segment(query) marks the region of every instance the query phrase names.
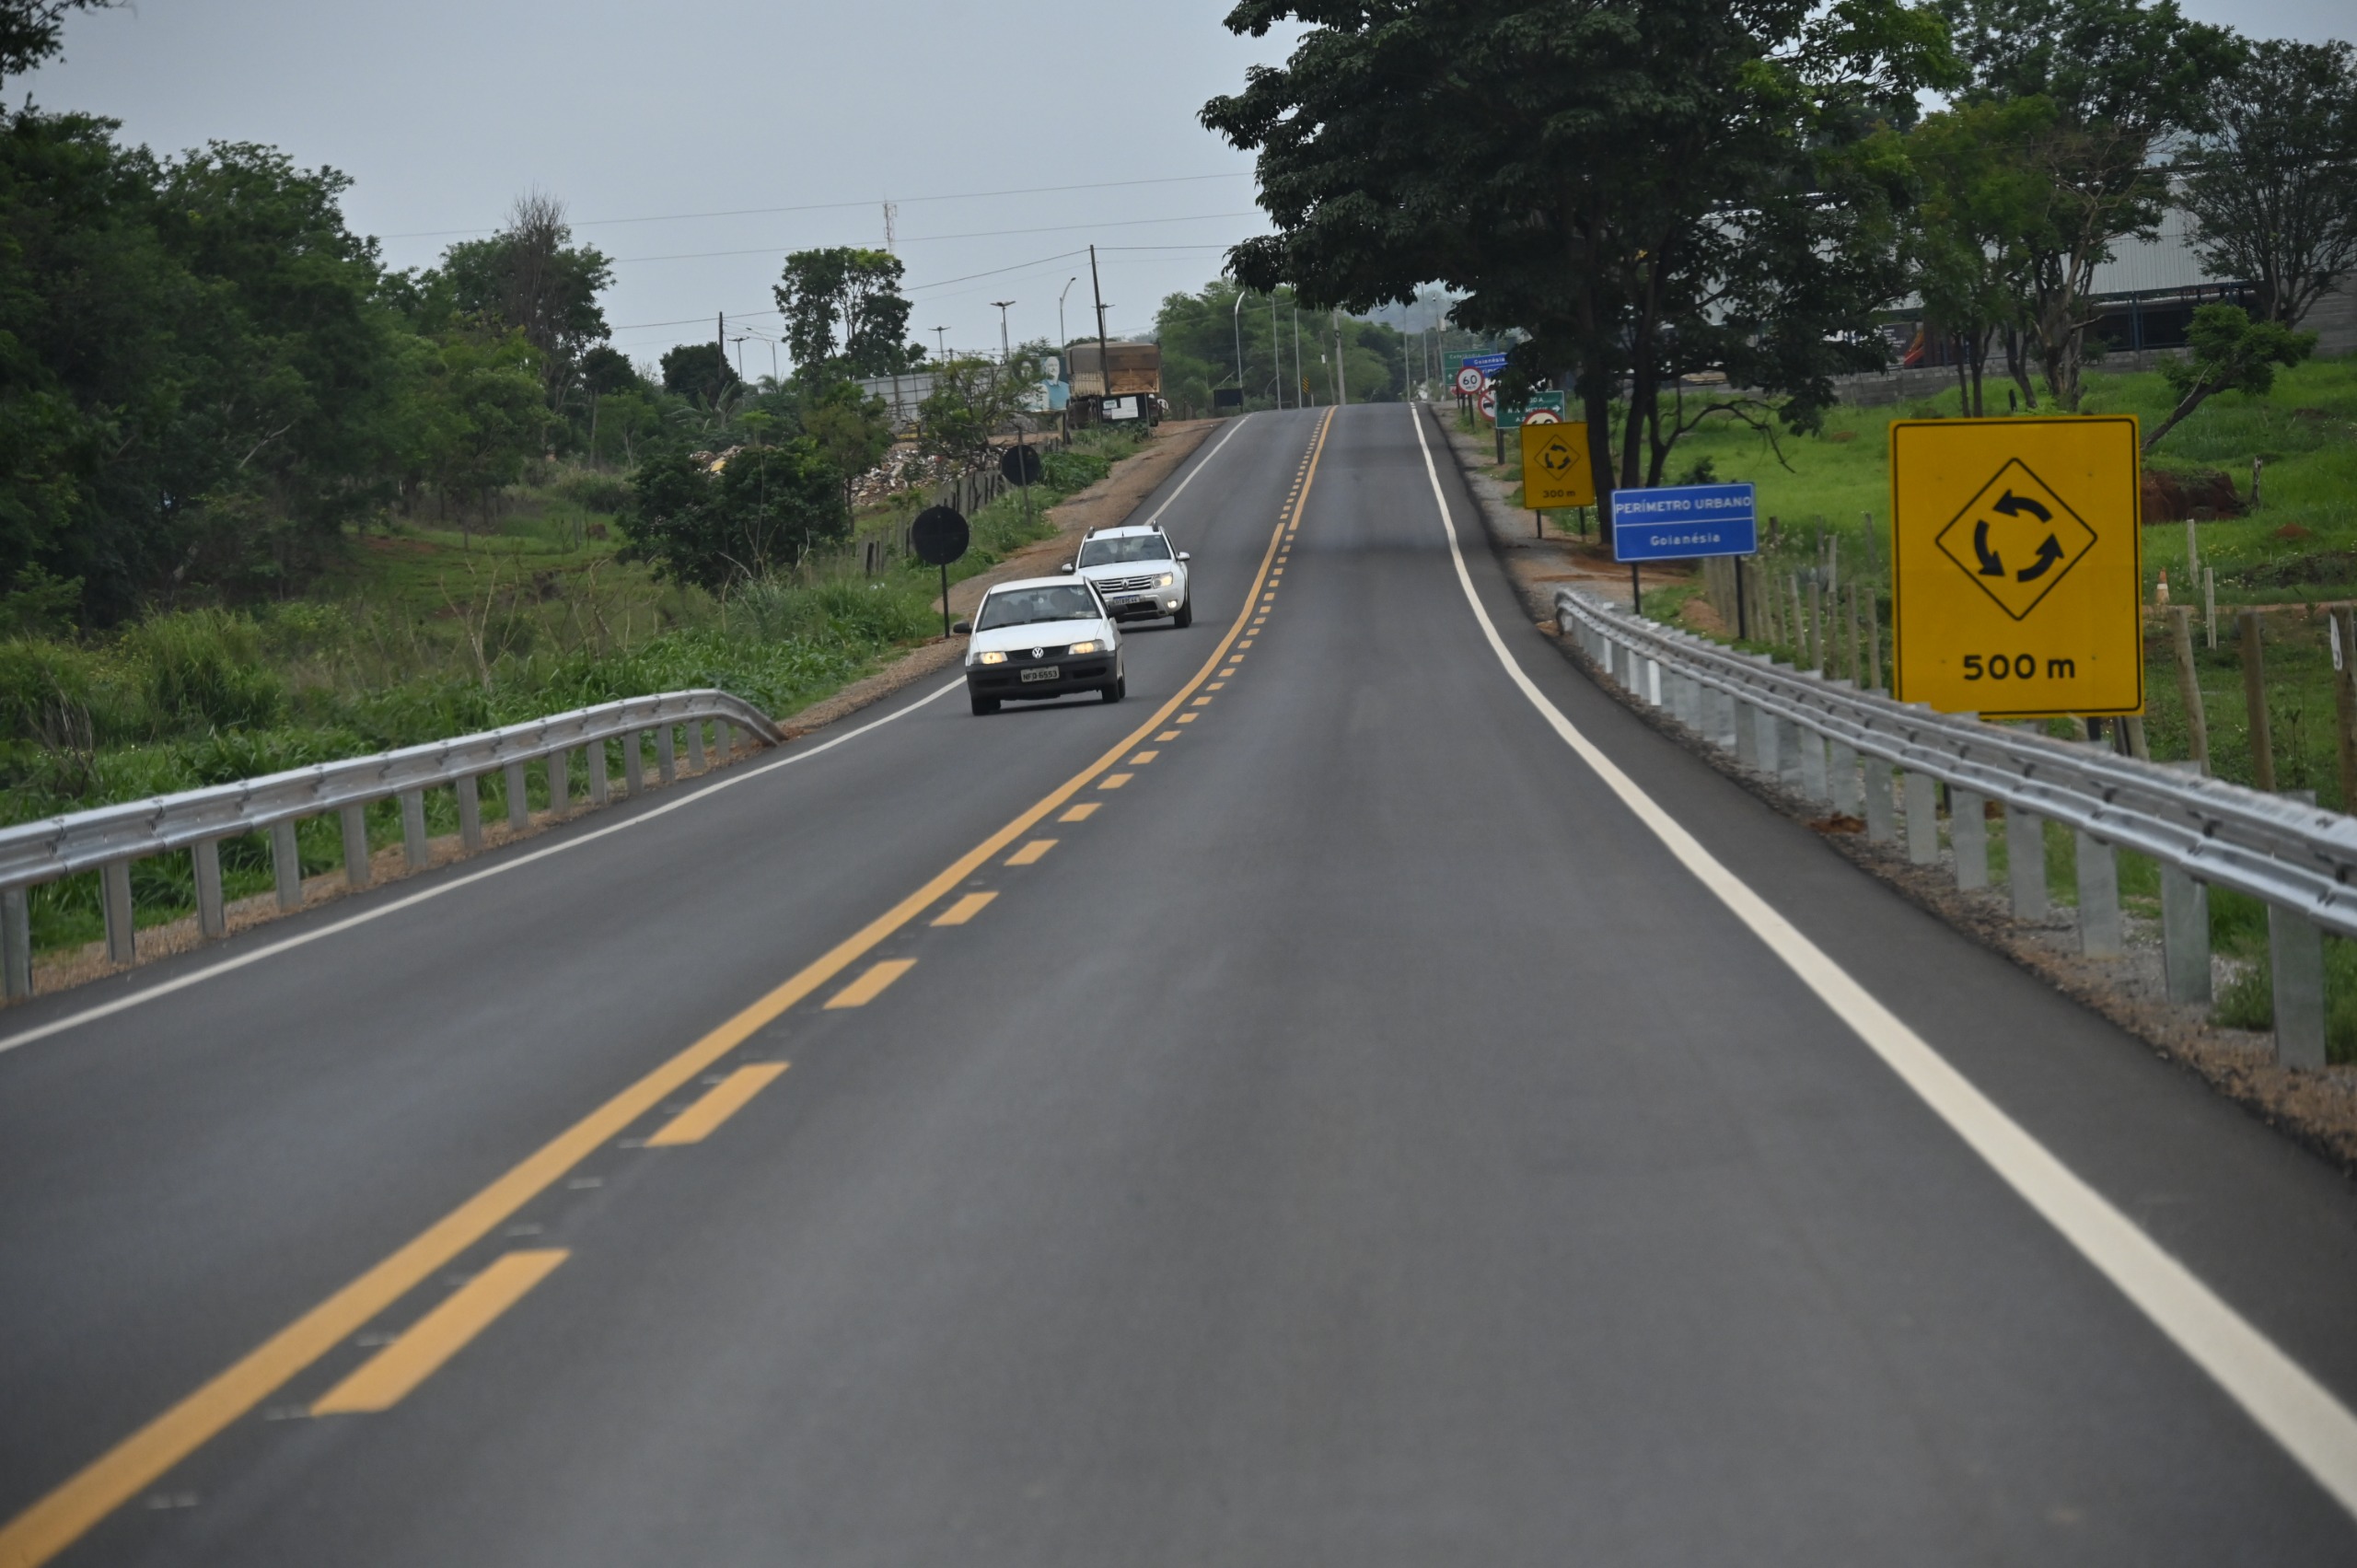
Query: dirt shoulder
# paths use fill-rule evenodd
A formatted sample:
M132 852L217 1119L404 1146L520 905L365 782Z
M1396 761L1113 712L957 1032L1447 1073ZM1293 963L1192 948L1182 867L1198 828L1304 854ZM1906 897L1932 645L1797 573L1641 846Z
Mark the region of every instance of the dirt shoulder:
M949 598L952 619L969 618L989 587L1015 578L1051 574L1057 563L1069 558L1089 529L1120 524L1195 450L1222 421L1166 422L1144 448L1115 464L1104 479L1067 498L1046 514L1056 533L1022 549L988 571L950 586ZM790 739L803 737L895 693L916 681L959 663L967 638L933 638L871 675L778 722Z
M1598 676L1597 686L1653 727L1782 813L1806 824L1840 854L1964 933L2112 1022L2351 1176L2357 1176L2357 1065L2301 1072L2276 1064L2270 1036L2217 1027L2205 1005L2171 1003L2165 993L2158 922L2126 916L2127 952L2118 959L2091 959L2080 954L2075 910L2059 907L2041 923L2015 921L2003 893L1956 889L1952 854L1944 848L1940 864L1915 866L1900 846L1871 843L1855 819L1824 817L1819 807L1765 776L1743 769L1717 748L1595 671L1574 640L1559 636L1554 620L1553 591L1568 582L1626 606L1631 595L1627 569L1611 564L1593 541L1532 538L1531 515L1506 504L1512 487L1497 479L1489 444L1451 430L1449 446L1480 505L1489 539L1535 624L1571 661ZM1645 586L1690 581L1685 571L1657 575L1648 568ZM1682 611L1689 621L1708 610L1696 599ZM2221 986L2232 971L2226 960L2216 959Z

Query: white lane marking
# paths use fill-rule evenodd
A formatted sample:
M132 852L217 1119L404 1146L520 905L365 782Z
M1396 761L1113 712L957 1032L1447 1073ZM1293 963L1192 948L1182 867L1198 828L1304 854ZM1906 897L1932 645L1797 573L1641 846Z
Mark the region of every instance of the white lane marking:
M915 712L966 684L961 677L905 707L821 743L750 769L733 770L681 796L623 819L454 878L308 931L291 936L0 1040L0 1054L113 1015L264 959L367 923L480 882L644 824L683 807L709 800L719 792L812 758Z
M1237 419L1233 426L1192 468L1166 499L1145 520L1144 526L1153 526L1200 473L1207 467L1219 452L1248 423L1249 415Z
M1519 668L1475 593L1419 414L1411 412L1460 587L1500 664L1541 716L1679 861L1810 988L1932 1110L2295 1459L2345 1509L2357 1516L2357 1418L2289 1356L2009 1117L1848 973L1715 858L1562 714Z

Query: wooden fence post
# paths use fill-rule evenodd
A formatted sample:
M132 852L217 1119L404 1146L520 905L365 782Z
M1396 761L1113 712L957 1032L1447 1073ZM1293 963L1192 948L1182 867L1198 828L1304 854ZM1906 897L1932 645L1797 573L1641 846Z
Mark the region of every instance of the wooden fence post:
M2173 605L2169 610L2173 658L2177 673L2181 702L2187 713L2189 754L2205 776L2212 772L2204 707L2193 659L2189 608Z
M2275 793L2276 778L2271 749L2271 734L2264 679L2260 615L2252 610L2238 612L2239 635L2254 786L2264 793Z

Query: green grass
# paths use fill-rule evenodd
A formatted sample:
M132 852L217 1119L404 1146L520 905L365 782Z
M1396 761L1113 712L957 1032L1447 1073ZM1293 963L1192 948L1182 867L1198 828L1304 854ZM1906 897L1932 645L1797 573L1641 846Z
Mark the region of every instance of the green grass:
M908 559L871 579L857 572L850 548L787 577L739 586L720 597L656 580L644 567L616 559L622 539L609 506L622 498L611 477L583 473L521 495L467 529L424 517L357 534L309 598L238 609L201 608L154 614L104 638L0 637L0 825L211 784L470 732L628 696L692 687L726 688L774 714L789 714L842 688L939 629L935 570ZM1046 507L1102 477L1143 439L1112 430L1086 433L1072 450L1052 453L1028 516L1013 492L971 517L973 545L950 574L962 581L1048 533ZM96 876L85 874L33 889L30 912L36 950L74 947L103 935ZM135 920L148 926L189 913L195 895L190 857L179 853L134 863ZM222 844L225 892L232 899L268 890L274 880L264 839L255 835ZM297 829L306 875L342 865L340 825L316 819ZM398 806L388 800L367 811L371 845L399 842ZM456 797L438 790L425 796L430 832L456 832ZM863 514L860 532L896 527L914 498ZM482 780L486 816L505 815L504 780ZM548 805L545 779L536 768L528 783L534 808ZM587 764L576 761L575 798L586 789Z

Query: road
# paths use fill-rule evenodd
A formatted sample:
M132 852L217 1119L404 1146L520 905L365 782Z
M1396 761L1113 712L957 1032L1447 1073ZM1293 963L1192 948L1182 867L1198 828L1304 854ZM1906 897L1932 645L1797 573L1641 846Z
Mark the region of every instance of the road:
M2111 1027L1918 911L1606 697L1527 624L1444 450L1398 405L1256 415L1218 435L1146 504L1196 561L1196 625L1133 634L1128 699L970 714L938 681L788 748L497 853L6 1014L0 1044L0 1562L149 1564L1437 1564L2345 1563L2357 1559L2357 1455L2336 1447L2357 1391L2357 1197L2341 1179ZM192 976L179 991L94 1018L90 1007Z

